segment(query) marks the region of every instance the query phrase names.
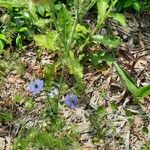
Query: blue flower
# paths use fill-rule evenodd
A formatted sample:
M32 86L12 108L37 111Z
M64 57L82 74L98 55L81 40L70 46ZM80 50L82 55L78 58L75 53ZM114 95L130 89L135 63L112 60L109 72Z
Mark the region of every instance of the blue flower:
M78 99L76 95L67 95L65 98L65 103L69 108L73 109L77 107L78 103Z
M34 95L39 94L42 90L43 92L44 82L45 81L38 79L31 81L28 85L27 87L28 91L32 93Z

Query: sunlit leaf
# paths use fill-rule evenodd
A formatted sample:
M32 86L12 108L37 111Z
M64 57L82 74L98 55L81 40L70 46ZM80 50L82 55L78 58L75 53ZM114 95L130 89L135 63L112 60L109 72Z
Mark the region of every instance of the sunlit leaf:
M108 0L98 0L97 4L98 12L98 22L102 20L101 19L105 16L107 9L109 5L108 4Z
M82 80L83 76L83 67L77 59L75 59L74 54L71 52L70 51L68 58L65 60L67 65L69 69L70 74L73 74L78 84L79 82L80 86L83 86L83 78Z
M44 4L49 0L31 0L34 2L32 3L40 4Z
M85 37L85 36L89 31L85 26L78 24L77 23L76 30L76 36L79 37Z
M14 1L8 1L0 0L0 7L3 8L1 7L8 9L12 9L14 6L15 8L20 7L20 8L23 7L27 7L28 6L28 2L26 1L18 1L20 0L16 1L18 0Z
M64 42L66 42L70 35L70 32L72 28L73 24L73 22L71 14L66 8L64 5L63 6L60 10L59 12L57 22L58 20L59 29L61 33L61 37L63 41L64 39Z
M52 32L48 32L48 34L44 35L39 34L41 35L36 35L35 34L34 39L37 45L43 47L43 48L47 48L48 50L52 50L53 51L57 49L57 45L58 35L56 31L50 31Z
M141 3L138 1L137 1L133 3L133 6L135 10L140 11L141 9Z
M115 20L119 22L121 26L122 25L124 28L126 25L126 20L124 15L123 14L115 13L111 13L110 16L111 17Z
M7 40L4 34L0 34L0 39L3 40L7 42Z
M17 31L22 32L27 31L29 29L26 27L22 27Z
M93 41L93 42L98 43L104 44L103 45L108 47L111 48L117 48L120 44L121 46L121 42L122 43L120 38L116 36L110 35L95 35L92 37Z

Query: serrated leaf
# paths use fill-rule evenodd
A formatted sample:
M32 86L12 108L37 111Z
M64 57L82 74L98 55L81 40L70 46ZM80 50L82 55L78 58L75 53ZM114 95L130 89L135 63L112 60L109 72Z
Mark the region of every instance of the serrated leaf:
M109 5L108 4L108 0L98 0L97 4L98 14L98 22L102 20L101 19L105 16L107 9Z
M143 87L142 87L137 91L136 96L138 98L143 98L147 96L150 96L150 85L148 85Z
M124 15L123 14L115 13L111 13L110 16L111 17L115 20L119 22L121 26L125 27L126 25L126 20Z
M121 46L121 42L122 43L120 38L116 36L110 35L95 35L92 37L93 41L93 42L98 43L104 44L103 45L108 47L111 48L117 48L120 44Z
M57 49L57 45L58 35L56 31L53 31L49 32L45 35L40 35L42 34L38 35L36 35L35 34L34 39L37 45L43 47L43 48L47 48L48 50L52 50L53 51Z
M11 9L13 7L13 3L12 2L0 1L0 7Z
M122 69L117 63L114 63L117 71L120 76L123 80L125 85L130 92L131 92L135 97L139 89L136 84L135 82L128 74L124 69L123 71L123 67Z
M12 9L13 7L17 8L18 7L27 7L28 3L25 1L21 1L21 4L20 1L5 1L1 0L0 2L0 6L1 8Z
M69 64L67 64L69 68L71 74L75 74L73 75L80 77L78 78L83 78L83 68L77 59L74 58L74 54L71 52L70 51L69 56L67 59L67 63Z
M71 12L69 12L66 8L64 4L63 7L60 9L57 20L58 20L59 29L61 34L61 36L65 43L66 41L66 39L67 41L70 35L71 30L73 25L73 21L72 19Z
M68 58L64 61L66 61L66 65L68 66L70 74L73 74L77 82L80 86L83 86L84 82L82 78L83 78L83 67L77 59L75 59L74 54L70 51Z
M76 37L85 37L85 36L89 31L85 26L78 24L77 23L76 30Z

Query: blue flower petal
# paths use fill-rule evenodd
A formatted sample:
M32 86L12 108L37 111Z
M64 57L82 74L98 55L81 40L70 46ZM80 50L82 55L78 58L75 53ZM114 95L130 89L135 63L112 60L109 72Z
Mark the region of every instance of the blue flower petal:
M65 98L65 103L69 108L73 109L77 107L78 105L78 99L76 95L67 95Z
M34 80L29 83L27 87L27 90L33 94L34 95L39 94L42 90L43 92L44 82L45 81L38 79L36 80Z

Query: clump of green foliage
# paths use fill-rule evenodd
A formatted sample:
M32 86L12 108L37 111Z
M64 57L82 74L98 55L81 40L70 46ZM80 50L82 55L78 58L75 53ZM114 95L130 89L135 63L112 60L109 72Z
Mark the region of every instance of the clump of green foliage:
M13 147L14 150L25 150L30 148L39 149L60 149L69 150L74 144L75 148L79 146L76 140L77 138L77 133L74 127L70 125L70 126L66 125L65 120L61 117L59 112L57 100L48 98L44 109L38 113L40 119L36 125L30 128L25 125L24 126L19 132L18 137L15 139Z

